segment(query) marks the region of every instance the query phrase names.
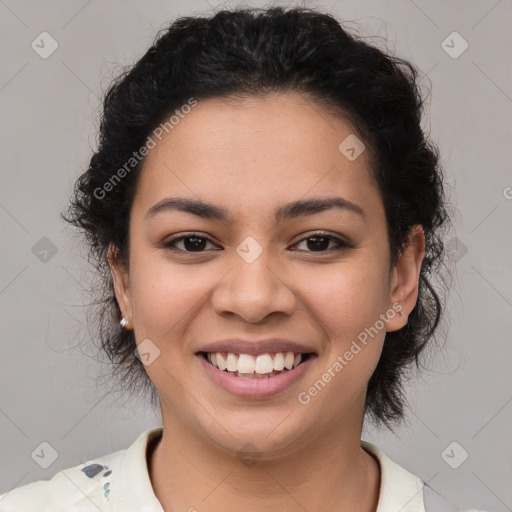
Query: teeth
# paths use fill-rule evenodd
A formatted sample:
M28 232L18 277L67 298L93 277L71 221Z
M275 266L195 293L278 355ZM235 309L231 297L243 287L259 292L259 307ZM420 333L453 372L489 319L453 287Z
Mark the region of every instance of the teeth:
M255 363L255 372L258 374L264 374L272 372L274 368L273 360L270 354L263 354L257 356Z
M282 353L277 353L274 358L274 370L278 371L282 371L284 368L284 357Z
M217 365L220 370L225 370L226 368L226 362L224 358L220 352L219 351L216 355Z
M293 368L294 360L294 354L291 352L287 352L284 360L284 364L286 369L290 370Z
M255 366L255 362L254 357L248 354L240 354L238 361L238 373L245 373L249 374L254 373ZM219 369L221 369L220 367L219 365Z
M226 361L226 369L231 372L236 372L238 368L238 356L232 353L228 353Z
M279 373L285 369L290 370L298 366L302 360L302 353L295 354L292 352L279 352L272 355L268 353L262 354L255 357L249 354L240 354L215 352L217 353L208 353L207 358L212 365L233 375L244 378L265 378L270 377Z

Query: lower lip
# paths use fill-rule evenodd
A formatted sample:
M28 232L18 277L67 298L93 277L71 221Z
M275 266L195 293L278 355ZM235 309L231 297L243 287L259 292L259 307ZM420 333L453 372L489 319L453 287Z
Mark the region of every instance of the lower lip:
M220 370L207 361L202 355L198 355L201 364L207 373L213 381L225 390L237 396L244 398L263 398L273 396L283 391L291 386L303 376L317 356L310 355L306 361L291 370L286 371L275 376L267 378L253 378L249 379L232 375L223 370Z

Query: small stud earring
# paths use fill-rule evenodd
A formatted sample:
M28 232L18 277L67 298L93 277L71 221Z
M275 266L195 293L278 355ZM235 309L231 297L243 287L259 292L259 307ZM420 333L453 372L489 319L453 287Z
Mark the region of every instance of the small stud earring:
M128 320L123 316L120 322L120 326L123 328L128 324Z

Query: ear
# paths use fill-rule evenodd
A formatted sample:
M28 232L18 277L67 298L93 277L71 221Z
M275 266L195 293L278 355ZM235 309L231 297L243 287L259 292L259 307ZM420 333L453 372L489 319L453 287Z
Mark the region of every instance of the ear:
M391 284L391 302L389 306L394 310L403 312L403 315L397 314L387 322L387 332L397 331L408 323L408 316L416 304L418 296L419 280L421 268L425 253L425 238L423 229L420 225L416 225L411 228L408 239L408 243L403 252L399 255L398 260L392 271Z
M129 282L129 275L128 271L119 261L117 254L117 248L112 244L110 243L107 255L108 262L112 273L116 298L119 304L121 311L121 316L125 316L131 325L132 319L132 311L131 296Z

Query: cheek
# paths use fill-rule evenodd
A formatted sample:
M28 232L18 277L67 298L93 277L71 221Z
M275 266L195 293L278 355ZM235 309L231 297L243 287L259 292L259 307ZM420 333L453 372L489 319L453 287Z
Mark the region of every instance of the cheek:
M353 335L368 326L373 325L385 306L387 297L386 276L381 265L368 262L362 258L333 267L326 267L324 272L304 273L300 285L308 301L310 308L314 309L319 320L324 324L327 331L327 335L345 338L349 334Z
M135 333L137 344L143 343L147 338L158 347L158 355L150 365L144 366L148 376L163 396L170 397L175 407L188 402L183 392L183 384L188 378L187 364L191 359L190 348L186 343L188 336L186 331L202 306L200 300L205 294L205 280L192 276L190 271L186 270L181 266L172 264L160 255L147 253L141 258L134 261L132 276L133 289L132 293Z
M308 290L309 308L313 310L320 328L329 341L326 347L327 351L321 371L334 373L337 377L332 380L331 392L344 397L342 402L363 392L379 360L386 332L385 326L380 319L380 315L385 312L387 302L387 275L385 265L375 261L371 262L361 254L361 258L355 258L345 265L339 265L335 271L327 269L324 276L316 273L315 278L304 284L304 290ZM340 403L340 408L348 404ZM323 397L328 400L329 393Z
M190 316L198 313L196 309L201 307L200 299L206 292L207 281L199 277L188 268L171 263L159 254L149 253L138 257L134 254L131 281L133 286L132 293L134 324L138 327L137 338L146 338L155 339L159 345L180 336L181 331L187 323Z

